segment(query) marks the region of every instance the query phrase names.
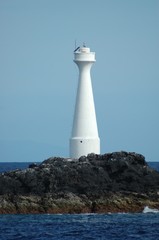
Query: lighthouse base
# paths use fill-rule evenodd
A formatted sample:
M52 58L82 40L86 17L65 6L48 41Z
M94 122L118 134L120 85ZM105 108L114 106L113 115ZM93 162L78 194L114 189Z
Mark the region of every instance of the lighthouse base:
M98 138L85 138L79 137L75 137L70 139L70 157L73 158L77 159L82 156L86 156L91 153L100 154L100 139Z

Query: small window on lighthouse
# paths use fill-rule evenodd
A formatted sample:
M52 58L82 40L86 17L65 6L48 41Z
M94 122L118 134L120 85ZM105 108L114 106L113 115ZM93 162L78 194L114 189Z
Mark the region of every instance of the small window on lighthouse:
M82 141L79 142L82 143Z

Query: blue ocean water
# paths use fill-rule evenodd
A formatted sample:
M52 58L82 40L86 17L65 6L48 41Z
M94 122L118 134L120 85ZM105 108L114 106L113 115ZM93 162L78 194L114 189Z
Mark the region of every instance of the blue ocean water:
M50 239L65 240L73 240L84 239L93 240L97 239L116 240L159 240L159 213L152 213L131 214L120 213L118 214L71 214L25 214L27 215L21 214L8 214L0 215L0 240L12 240L17 239L26 240L24 239L31 240L33 239L38 240L46 240ZM18 168L23 169L27 167L31 163L0 163L0 170L1 172L13 170ZM148 163L155 169L159 170L159 163Z
M10 171L13 170L20 169L24 169L28 167L32 162L0 162L0 172ZM40 162L36 163L39 164L39 163Z
M56 214L54 215L48 215L44 214L40 215L0 215L0 240L8 240L19 239L23 240L27 239L44 240L52 239L75 240L82 239L93 240L97 239L122 240L155 240L159 239L159 214L152 214L154 213L146 214L141 214L78 214L80 215L75 214L71 215L67 214L61 215Z

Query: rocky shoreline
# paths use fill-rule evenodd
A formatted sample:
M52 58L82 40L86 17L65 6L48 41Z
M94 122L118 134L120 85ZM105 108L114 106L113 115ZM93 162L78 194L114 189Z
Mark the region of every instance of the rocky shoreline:
M145 160L144 156L140 154L122 151L102 155L90 154L86 157L84 156L78 159L55 158L50 158L44 161L40 165L32 164L26 170L16 170L0 174L0 214L13 213L94 213L123 212L142 212L145 206L159 209L159 172L149 167Z

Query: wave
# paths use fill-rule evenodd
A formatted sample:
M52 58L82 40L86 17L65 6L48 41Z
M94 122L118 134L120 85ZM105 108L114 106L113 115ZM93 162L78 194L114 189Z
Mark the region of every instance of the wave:
M144 206L146 207L144 208L143 213L159 213L159 210L157 209L149 208L148 206Z

